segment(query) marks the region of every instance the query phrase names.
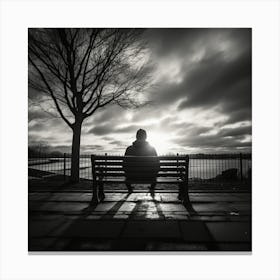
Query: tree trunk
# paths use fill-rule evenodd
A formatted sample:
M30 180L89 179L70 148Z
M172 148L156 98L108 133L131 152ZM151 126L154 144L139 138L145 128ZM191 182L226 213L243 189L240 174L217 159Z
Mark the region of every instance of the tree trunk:
M79 182L79 177L80 153L80 149L81 129L81 123L75 123L75 124L73 127L72 149L71 166L71 182L75 182L73 183Z

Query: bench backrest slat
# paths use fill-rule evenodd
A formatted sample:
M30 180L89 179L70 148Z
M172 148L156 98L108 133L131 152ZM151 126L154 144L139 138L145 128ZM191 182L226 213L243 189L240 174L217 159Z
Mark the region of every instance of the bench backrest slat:
M180 174L177 172L159 173L151 173L153 172L148 173L134 172L133 174L131 171L127 177L131 178L136 177L150 178L151 177L180 177ZM105 172L107 173L96 172L96 176L101 177L99 176L114 177L122 177L126 176L126 173L124 172Z
M105 172L110 171L124 171L124 168L121 166L98 166L94 169L97 171L101 171ZM161 167L159 168L159 172L170 172L168 171L177 172L183 172L185 171L185 167L181 166L181 167L172 166L174 167ZM138 167L133 166L131 167L129 166L125 169L132 171L137 171L146 170L141 166L136 166Z
M118 166L122 167L123 166L123 162L122 161L116 162L110 161L104 162L106 161L101 162L99 161L95 161L95 165L96 167L101 166ZM160 165L161 167L166 166L180 166L178 167L183 166L185 167L185 161L183 162L174 162L176 161L170 162L161 162L160 160ZM139 163L138 167L139 166L143 165L146 166L153 166L154 164L153 162L149 163L150 162L146 162L142 164Z
M127 158L133 159L137 161L138 160L150 158L151 159L166 160L181 160L185 161L186 156L180 156L182 155L174 156L107 156L95 155L95 160L123 160L124 158L128 159Z

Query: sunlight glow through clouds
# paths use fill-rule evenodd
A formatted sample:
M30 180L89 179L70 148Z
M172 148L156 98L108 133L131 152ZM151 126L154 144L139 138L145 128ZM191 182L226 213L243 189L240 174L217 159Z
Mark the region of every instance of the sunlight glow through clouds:
M159 155L167 154L174 150L174 145L170 140L170 136L168 133L160 132L155 132L151 131L153 132L149 132L147 141L154 147Z

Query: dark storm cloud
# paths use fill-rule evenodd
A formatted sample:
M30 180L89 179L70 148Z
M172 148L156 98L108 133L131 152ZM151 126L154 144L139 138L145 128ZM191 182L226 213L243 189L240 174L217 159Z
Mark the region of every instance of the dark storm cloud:
M178 56L185 56L193 52L194 48L201 39L205 37L214 30L209 29L198 28L186 28L188 29L180 28L162 29L149 29L146 34L147 38L149 42L149 45L152 50L154 55L158 58L167 57L172 55L173 56L177 55Z
M185 92L187 96L179 105L179 109L184 109L184 108L201 106L205 107L220 105L222 105L223 109L227 114L234 110L246 107L250 107L251 101L251 61L250 54L245 53L233 61L229 62L222 62L219 56L213 57L210 60L202 61L198 68L190 74L183 84L176 90L179 92Z
M246 107L242 108L234 110L235 111L230 113L232 114L228 114L228 116L227 123L231 124L240 122L245 121L251 121L252 117L252 112L251 107Z
M135 133L138 129L142 128L144 129L148 129L152 126L150 125L143 126L137 125L130 125L121 127L113 126L111 121L110 123L106 123L101 125L98 125L88 130L88 133L93 133L93 134L101 136L102 135L106 135L116 133ZM116 124L117 126L117 123Z
M251 135L252 131L251 124L242 123L235 127L209 127L185 122L180 124L180 126L176 127L176 136L170 139L175 144L184 147L206 150L209 152L221 151L223 152L236 151L239 149L249 152L252 144L251 141ZM174 126L174 124L167 122L167 126L170 127Z
M138 125L127 125L129 126L125 126L120 128L116 128L115 131L115 132L120 133L128 133L136 131L141 127Z
M38 131L37 132L45 129L45 124L40 122L36 122L34 123L29 125L29 129L34 131Z
M112 125L109 123L105 123L107 124L97 125L95 126L89 130L88 129L88 133L92 133L96 135L104 135L112 133L113 131Z
M36 101L34 100L39 100L42 96L42 95L39 91L32 88L33 87L28 87L28 98L31 100Z
M251 29L245 28L244 29L240 28L171 28L153 29L153 28L147 30L146 34L149 45L154 55L158 58L173 56L183 57L183 58L192 56L200 47L204 47L208 49L208 52L214 52L217 48L217 44L222 43L220 42L226 43L230 41L234 41L235 51L249 49L251 40Z
M247 135L251 135L252 131L251 125L247 126L243 126L235 128L225 128L220 130L219 135L224 137L229 136L238 136Z
M245 148L249 149L251 146L251 140L246 140L246 136L251 136L251 126L249 125L233 128L223 128L213 134L208 133L212 130L209 128L196 126L190 127L185 132L180 134L183 136L176 137L173 140L173 142L179 145L195 148L200 147L204 149L213 150L224 150L228 151L240 148L245 149Z
M233 148L237 149L238 148L250 148L251 146L251 141L247 141L241 142L239 139L239 137L235 138L227 137L217 137L217 135L194 135L190 137L185 136L178 138L176 142L181 145L194 148L200 147L206 149L210 149L229 150Z
M55 145L50 147L50 151L59 151L65 153L71 153L71 145Z
M85 121L84 125L89 127L94 125L98 125L105 124L105 123L113 121L114 122L118 121L119 123L123 123L124 121L124 116L125 110L120 107L116 105L110 105L103 109L97 110L96 113L87 119Z
M163 105L177 102L181 100L178 110L190 108L199 107L204 109L219 106L219 112L230 115L237 114L236 119L238 119L238 112L242 111L243 115L246 119L250 119L251 111L251 29L190 29L168 30L164 29L157 33L154 29L151 33L156 37L152 42L153 55L158 58L165 56L177 57L181 57L180 72L181 82L177 83L162 81L156 85L151 97L156 99L156 102ZM201 58L193 61L192 59L198 52L202 52ZM230 47L219 47L223 44ZM181 58L184 53L185 59Z
M28 114L28 121L30 122L32 120L44 119L48 119L50 117L46 112L42 111L29 111Z
M119 147L124 147L125 146L123 142L119 140L115 140L108 142L112 145L115 145Z

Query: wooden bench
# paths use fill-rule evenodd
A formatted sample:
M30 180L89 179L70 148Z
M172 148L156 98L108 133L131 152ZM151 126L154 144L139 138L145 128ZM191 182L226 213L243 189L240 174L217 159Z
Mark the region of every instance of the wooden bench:
M189 159L189 155L179 156L107 156L91 155L93 185L93 189L92 204L97 204L99 201L103 201L105 197L104 190L104 183L144 184L151 184L155 183L174 184L178 185L179 189L178 199L185 203L190 204L188 189Z

